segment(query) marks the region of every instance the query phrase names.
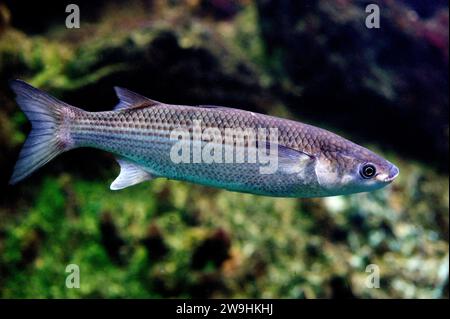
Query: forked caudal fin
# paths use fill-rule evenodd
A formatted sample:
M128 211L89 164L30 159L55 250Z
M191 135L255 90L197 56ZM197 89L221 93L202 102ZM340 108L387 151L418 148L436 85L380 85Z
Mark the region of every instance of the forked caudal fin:
M15 92L17 103L30 121L31 121L32 129L23 146L21 151L12 176L10 180L10 184L14 184L23 179L61 153L71 148L70 136L68 130L64 125L77 110L81 110L56 99L48 94L20 80L12 80L10 83L11 89Z

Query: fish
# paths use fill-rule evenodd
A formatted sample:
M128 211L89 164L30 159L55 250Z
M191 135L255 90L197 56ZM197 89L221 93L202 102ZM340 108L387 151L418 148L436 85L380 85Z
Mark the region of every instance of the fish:
M399 170L395 165L371 151L327 130L296 121L223 106L205 105L188 106L162 103L120 87L114 87L119 103L112 111L90 112L63 102L21 80L10 80L10 86L16 96L16 102L30 121L32 128L21 150L10 181L13 186L60 154L76 148L89 147L112 153L120 166L120 173L110 186L110 190L118 190L157 178L179 180L233 191L266 196L304 198L334 196L373 191L389 185L399 174ZM272 169L266 169L272 164Z

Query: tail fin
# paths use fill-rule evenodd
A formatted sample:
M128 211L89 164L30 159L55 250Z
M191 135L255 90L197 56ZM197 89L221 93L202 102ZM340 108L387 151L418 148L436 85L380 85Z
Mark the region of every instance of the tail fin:
M27 117L31 121L32 129L22 148L12 176L10 180L10 184L15 184L26 177L58 155L70 148L70 138L66 128L64 126L68 116L73 113L69 109L75 110L76 108L58 100L44 92L35 88L23 81L17 80L11 80L10 85L17 96L16 101Z

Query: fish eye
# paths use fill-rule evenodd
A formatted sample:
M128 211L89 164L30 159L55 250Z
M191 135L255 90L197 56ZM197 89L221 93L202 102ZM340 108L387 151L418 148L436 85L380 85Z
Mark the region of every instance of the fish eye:
M374 177L376 173L376 169L374 165L372 164L364 164L360 170L360 173L363 178L368 179Z

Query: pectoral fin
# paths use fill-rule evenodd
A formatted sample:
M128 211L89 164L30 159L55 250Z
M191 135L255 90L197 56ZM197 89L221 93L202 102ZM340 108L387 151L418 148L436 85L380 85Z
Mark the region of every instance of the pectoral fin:
M121 169L119 176L114 180L110 187L111 190L118 190L152 179L153 175L146 171L138 165L124 159L118 158L117 161L120 165Z
M291 148L280 145L278 145L278 170L283 173L288 174L300 173L302 171L314 160L314 156L312 156L301 151L295 150Z

